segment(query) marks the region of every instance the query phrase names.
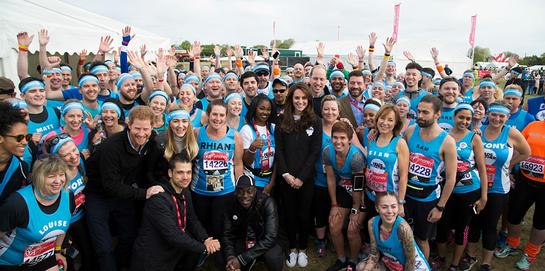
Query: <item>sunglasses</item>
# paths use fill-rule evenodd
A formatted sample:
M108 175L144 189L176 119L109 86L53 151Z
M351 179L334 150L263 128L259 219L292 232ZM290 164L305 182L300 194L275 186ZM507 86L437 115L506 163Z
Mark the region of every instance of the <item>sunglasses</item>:
M282 89L273 89L273 93L283 93L288 89L284 88Z
M25 135L21 134L22 135L5 135L3 136L14 138L17 142L21 142L24 139L26 139L27 143L28 141L29 143L32 138L32 135L30 134Z
M258 76L269 76L269 73L265 72L259 72L255 74Z
M51 151L51 148L59 143L60 140L65 139L70 137L69 135L65 133L62 133L55 136L48 140L49 147L49 151Z

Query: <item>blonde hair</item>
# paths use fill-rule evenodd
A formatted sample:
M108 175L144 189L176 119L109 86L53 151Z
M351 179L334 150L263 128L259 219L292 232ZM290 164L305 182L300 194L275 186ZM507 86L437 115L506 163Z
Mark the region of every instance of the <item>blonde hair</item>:
M197 141L193 132L193 128L189 119L189 124L186 132L184 136L185 139L183 149L187 153L188 157L192 160L198 155L199 150ZM166 128L166 142L164 154L164 158L168 161L176 154L183 150L178 150L175 141L175 135L171 128L170 129L170 122L167 130ZM169 112L180 109L188 111L186 106L180 105L174 105L169 108Z
M68 166L60 157L53 155L46 155L46 156L36 161L34 164L32 172L32 182L34 187L40 191L44 191L46 186L46 179L49 174L57 173L62 172L65 176L65 181L64 188L68 187L68 178L66 174L68 170Z

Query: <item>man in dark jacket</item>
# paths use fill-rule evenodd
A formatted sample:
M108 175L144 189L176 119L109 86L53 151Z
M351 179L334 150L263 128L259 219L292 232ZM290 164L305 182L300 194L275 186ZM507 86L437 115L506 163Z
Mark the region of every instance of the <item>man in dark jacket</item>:
M133 247L132 266L131 270L174 270L178 262L178 270L194 270L198 259L220 250L220 242L209 237L195 214L191 199L191 194L188 188L192 178L192 162L184 151L170 160L168 173L170 180L161 185L166 192L159 193L147 200L144 208L141 229Z
M163 192L163 188L157 185L153 186L145 180L144 165L150 151L156 145L150 143L154 136L153 130L153 113L148 106L137 106L130 111L127 129L111 136L96 150L86 162L86 166L89 180L86 187L86 213L90 235L97 255L97 259L101 270L116 270L120 267L127 267L130 262L130 256L132 247L137 234L138 226L137 204L157 193ZM110 228L110 220L114 221L119 233L116 256L114 253Z
M225 212L224 227L224 234L222 240L222 244L227 261L226 270L230 271L241 270L249 270L254 264L256 259L260 258L264 261L268 270L275 271L282 270L283 264L283 256L281 247L277 244L278 226L278 216L276 206L274 200L256 189L255 182L252 177L243 175L238 178L235 195L237 199L229 209Z

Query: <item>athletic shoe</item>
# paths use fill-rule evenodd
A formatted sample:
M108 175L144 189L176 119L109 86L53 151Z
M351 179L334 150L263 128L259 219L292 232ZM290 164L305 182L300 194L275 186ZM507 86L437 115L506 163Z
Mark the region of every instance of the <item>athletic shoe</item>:
M308 264L308 257L305 252L299 252L297 258L297 263L299 267L303 268L307 266Z
M436 271L441 270L444 265L445 265L446 261L444 257L436 257L433 259L432 260L430 265L433 271Z
M469 255L465 254L465 255L461 260L458 267L459 267L459 270L466 271L470 271L477 262L477 261L476 257L470 257Z
M506 246L502 249L496 249L494 253L495 257L500 258L505 258L512 255L517 255L521 252L520 251L518 248L514 248L509 246Z
M318 257L323 257L325 255L326 245L325 241L316 240L315 243L315 245Z
M486 264L482 265L481 264L479 271L490 271L491 269L490 265Z
M448 271L458 271L458 267L453 265L450 265L449 269L448 267Z
M531 264L535 262L537 258L533 257L529 257L526 253L523 253L519 261L516 262L516 267L519 269L524 271L529 270Z
M347 267L348 265L347 261L345 262L340 261L342 260L337 259L334 264L327 269L327 271L338 271L343 269Z
M286 265L291 268L295 267L295 266L297 262L298 254L295 252L290 252L290 253L287 260L286 261Z
M508 233L505 231L500 231L497 238L496 247L499 248L503 248L507 246L507 237Z

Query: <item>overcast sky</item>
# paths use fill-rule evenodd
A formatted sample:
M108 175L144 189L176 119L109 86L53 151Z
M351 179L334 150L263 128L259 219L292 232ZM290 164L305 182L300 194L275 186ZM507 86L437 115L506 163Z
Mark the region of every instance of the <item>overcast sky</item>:
M337 26L340 25L340 40L360 40L366 45L369 32L378 32L380 42L392 33L393 5L399 1L383 0L328 0L274 0L145 0L122 1L102 0L87 1L75 0L61 0L91 11L178 41L186 40L199 40L205 43L240 43L244 45L266 44L272 37L272 22L276 20L276 39L293 38L297 41L330 40L337 40ZM477 14L476 46L491 48L493 54L508 50L522 55L520 56L545 53L545 2L541 0L409 0L401 3L399 39L435 41L442 44L455 44L469 48L470 16Z

